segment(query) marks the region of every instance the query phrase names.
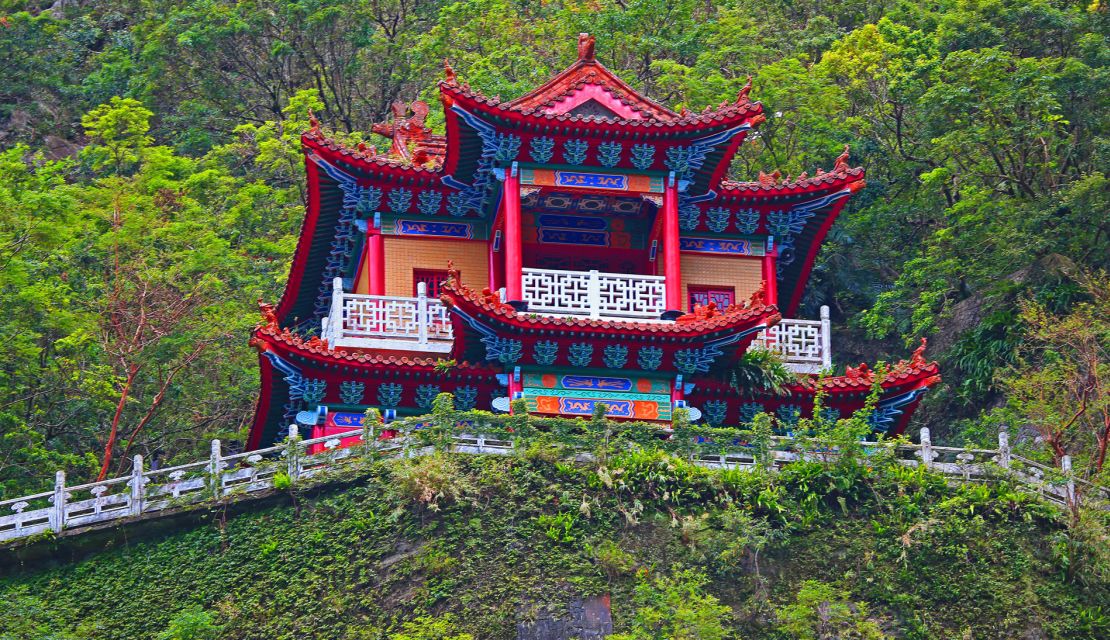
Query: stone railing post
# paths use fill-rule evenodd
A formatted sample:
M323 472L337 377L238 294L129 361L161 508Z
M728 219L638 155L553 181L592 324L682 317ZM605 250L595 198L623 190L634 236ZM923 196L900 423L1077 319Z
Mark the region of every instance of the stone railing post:
M300 467L300 439L299 430L296 424L290 424L288 432L288 437L286 441L287 466L287 471L290 481L295 481L299 475Z
M221 496L222 482L221 474L223 465L222 461L220 440L212 439L210 447L209 473L211 486L212 496L217 499Z
M832 365L831 344L831 324L829 307L823 304L820 308L820 325L822 368L826 370L830 369Z
M428 326L429 322L428 313L428 304L426 283L422 282L417 284L417 320L418 344L424 345L428 343Z
M1011 465L1011 451L1009 441L1009 435L1007 431L1001 430L998 435L998 452L997 461L1000 466L1005 469L1009 469Z
M343 337L343 312L344 302L343 281L341 277L336 277L333 281L332 302L328 320L330 324L330 329L328 339L331 346L339 339Z
M920 451L922 463L926 468L931 468L932 464L933 454L932 450L930 429L922 427L920 434L921 447Z
M133 458L132 477L130 481L130 514L133 516L140 515L143 510L143 500L145 492L144 472L143 457L137 453Z
M65 472L60 470L56 472L55 483L53 498L53 507L51 513L50 524L51 530L57 533L62 531L65 526L66 496L65 485Z
M595 319L600 318L600 309L601 305L600 294L600 278L598 270L590 270L587 288L587 301L590 317Z
M1061 470L1064 475L1066 483L1065 488L1067 505L1074 510L1078 510L1078 499L1072 466L1072 461L1070 455L1064 455L1061 460Z

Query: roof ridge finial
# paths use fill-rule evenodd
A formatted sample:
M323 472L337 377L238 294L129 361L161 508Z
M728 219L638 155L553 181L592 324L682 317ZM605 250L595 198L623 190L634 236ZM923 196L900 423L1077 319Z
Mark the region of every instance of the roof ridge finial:
M844 149L841 155L836 158L834 165L833 172L846 171L850 168L848 163L850 155L850 145L845 144Z
M452 67L450 63L448 58L444 58L444 65L445 81L449 84L453 85L457 84L457 75L455 71Z
M314 134L320 134L321 132L320 124L313 110L309 107L308 112L309 120L310 132Z
M742 105L750 103L749 93L752 89L752 76L748 74L746 83L739 91L737 99L737 104Z
M578 61L591 61L595 60L595 37L587 33L580 33L578 40Z

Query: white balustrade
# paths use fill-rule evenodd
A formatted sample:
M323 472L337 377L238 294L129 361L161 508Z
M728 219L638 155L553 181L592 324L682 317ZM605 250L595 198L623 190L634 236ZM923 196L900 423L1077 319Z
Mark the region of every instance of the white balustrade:
M769 350L781 356L789 369L797 373L817 373L831 367L831 326L828 306L821 306L821 320L783 319L776 325L760 333L751 346Z
M328 317L323 320L321 335L332 347L350 347L449 352L453 338L453 327L446 307L437 300L427 297L425 283L418 284L418 295L414 297L384 296L344 293L341 278L336 278L333 283L332 301Z
M277 483L280 476L285 483L344 479L337 472L352 462L369 457L413 457L432 453L435 449L405 435L408 430L422 428L424 418L418 417L390 425L402 434L390 440L377 440L370 428L302 440L295 425L290 425L288 439L276 446L248 452L224 455L219 440L213 440L209 459L157 470L145 469L140 456L135 456L131 474L73 487L65 486L65 473L57 472L54 490L0 501L0 543L26 539L42 533L89 530L111 521L152 517L181 508L216 500L230 501L265 495L286 488ZM988 482L1005 475L1056 504L1074 504L1081 494L1105 508L1110 491L1074 477L1067 457L1059 470L1013 455L1004 433L997 449L977 449L933 446L927 429L922 430L920 444L862 443L866 451L892 446L897 460L907 466L927 466L953 480L965 482ZM835 449L811 449L804 440L773 436L770 460L760 463L751 447L723 445L720 452L694 453L691 458L694 463L705 467L751 470L762 464L773 470L796 460L830 461L837 456ZM460 454L515 455L520 451L512 440L495 439L477 430L453 435L450 450ZM344 441L358 441L354 446L342 446ZM486 425L470 424L479 429Z
M584 316L592 318L631 319L658 319L665 310L665 278L661 276L610 273L595 271L570 271L524 268L522 275L523 296L528 305L528 311L546 314Z

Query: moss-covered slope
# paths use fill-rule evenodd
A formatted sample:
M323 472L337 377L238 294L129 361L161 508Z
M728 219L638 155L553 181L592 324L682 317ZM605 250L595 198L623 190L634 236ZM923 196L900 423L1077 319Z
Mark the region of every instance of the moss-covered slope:
M949 489L940 478L891 466L797 464L778 474L706 471L656 452L620 455L600 469L539 459L439 456L412 462L377 463L352 473L353 482L307 495L296 494L230 515L214 508L205 519L127 543L121 531L106 547L70 562L74 541L58 541L53 559L12 567L0 582L0 638L103 638L204 637L278 639L389 638L405 622L425 617L418 628L448 628L480 638L516 638L518 622L533 619L546 609L558 616L570 601L609 592L616 630L651 638L676 633L674 624L706 624L704 638L724 627L735 638L805 637L822 624L821 611L840 611L844 617L824 623L866 633L915 638L1096 637L1110 628L1095 604L1108 597L1107 585L1068 582L1053 557L1051 540L1060 533L1050 510L1003 486ZM19 556L7 551L4 563L18 562Z

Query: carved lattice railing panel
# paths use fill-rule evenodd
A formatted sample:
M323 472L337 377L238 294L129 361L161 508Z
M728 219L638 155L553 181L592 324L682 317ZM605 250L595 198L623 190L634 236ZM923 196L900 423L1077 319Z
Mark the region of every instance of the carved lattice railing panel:
M335 279L330 316L324 320L321 335L333 345L344 346L350 340L375 339L411 340L423 345L430 341L453 341L453 328L447 308L440 301L421 295L414 297L384 296L344 293L340 279ZM424 291L424 284L419 284L420 292Z
M601 318L658 319L664 310L665 292L665 279L661 276L608 273L595 271L584 272L525 268L522 275L523 296L530 312L585 316Z
M828 307L822 306L821 311L822 320L783 319L776 325L759 333L751 346L769 350L781 356L792 370L802 373L816 373L831 366L831 346Z

